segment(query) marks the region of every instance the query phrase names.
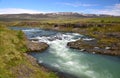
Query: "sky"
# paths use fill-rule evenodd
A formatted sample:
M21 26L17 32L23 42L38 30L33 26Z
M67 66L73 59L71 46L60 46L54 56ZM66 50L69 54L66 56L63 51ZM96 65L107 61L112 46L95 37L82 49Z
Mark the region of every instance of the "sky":
M89 14L103 14L116 15L120 15L120 0L0 0L0 14L12 14L27 13L32 13L30 14L39 13L44 13L59 12L75 12Z

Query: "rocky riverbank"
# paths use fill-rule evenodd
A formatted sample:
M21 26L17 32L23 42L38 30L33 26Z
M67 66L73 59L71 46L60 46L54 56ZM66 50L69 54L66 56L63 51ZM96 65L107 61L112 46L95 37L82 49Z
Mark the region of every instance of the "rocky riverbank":
M112 45L100 44L99 43L97 40L87 40L89 41L85 40L79 40L72 42L68 42L67 46L74 49L79 49L80 51L89 52L95 54L100 54L109 55L113 55L120 56L120 50L117 44L116 45L114 44Z
M16 78L32 78L33 76L31 77L31 74L35 74L36 76L33 77L37 77L39 78L42 77L42 75L41 76L39 76L39 73L43 74L43 76L45 78L47 77L47 75L44 76L44 72L46 72L49 73L49 71L47 71L48 70L41 66L37 63L36 59L30 55L26 53L23 54L25 60L26 59L27 61L26 62L27 62L27 64L21 64L14 67L10 69L12 70L12 73L14 73L15 74ZM30 68L31 67L31 68ZM49 77L48 78L49 78Z

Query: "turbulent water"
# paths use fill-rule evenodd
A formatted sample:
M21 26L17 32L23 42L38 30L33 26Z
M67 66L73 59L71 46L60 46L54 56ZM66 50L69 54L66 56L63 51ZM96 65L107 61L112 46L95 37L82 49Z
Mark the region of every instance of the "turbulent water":
M75 33L66 33L54 31L46 30L37 29L19 28L13 28L15 29L19 29L23 30L29 39L38 39L40 43L41 42L45 42L50 45L49 49L42 53L34 53L30 54L33 55L36 59L37 57L38 62L45 65L49 67L51 67L58 70L59 71L67 73L76 76L74 77L83 78L120 78L120 57L110 56L94 54L89 53L80 51L80 50L71 49L66 46L67 43L71 41L74 41L78 39L88 40L92 40L92 38L89 38L85 36Z

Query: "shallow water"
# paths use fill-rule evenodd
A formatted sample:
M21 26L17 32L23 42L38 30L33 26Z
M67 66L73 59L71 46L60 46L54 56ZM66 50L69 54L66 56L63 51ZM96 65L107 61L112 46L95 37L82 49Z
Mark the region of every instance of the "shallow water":
M71 49L66 46L67 42L74 41L78 39L88 40L92 40L92 38L84 37L86 36L75 33L66 33L54 31L49 30L45 30L28 28L21 28L15 27L11 29L14 29L21 30L25 32L25 33L29 39L38 39L40 43L41 42L45 42L49 44L51 46L45 52L41 53L32 53L30 54L36 58L37 58L38 62L43 64L49 67L51 67L58 70L62 72L68 73L75 76L79 78L120 78L120 57L111 56L103 55L93 54L85 52L81 52L80 50Z

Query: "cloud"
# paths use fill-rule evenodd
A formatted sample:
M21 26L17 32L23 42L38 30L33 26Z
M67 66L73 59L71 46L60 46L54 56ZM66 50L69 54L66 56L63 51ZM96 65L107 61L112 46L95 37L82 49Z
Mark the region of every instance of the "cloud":
M97 14L107 14L111 15L120 16L120 4L115 4L111 6L107 6L103 9L89 9L89 8L81 11L83 13ZM58 11L48 11L50 12L46 11L42 11L32 10L27 9L15 8L3 8L5 9L0 8L0 14L14 14L27 13L34 14L41 13L45 13L56 12ZM70 5L75 7L84 6L89 6L91 5L86 5L84 4L85 5L81 4L83 5L79 4L74 5L76 4L73 5L73 4L66 3L66 5ZM79 11L75 11L78 12L79 12Z
M96 4L86 4L78 2L73 3L69 3L66 2L62 3L57 3L60 4L69 6L76 7L80 7L80 6L84 7L97 6Z
M27 13L33 14L42 13L47 13L45 12L33 10L24 9L18 8L3 8L5 9L0 9L0 14L14 14Z
M107 14L111 15L120 16L120 4L115 4L111 6L106 6L106 8L104 9L86 9L85 12L87 12L95 14Z

